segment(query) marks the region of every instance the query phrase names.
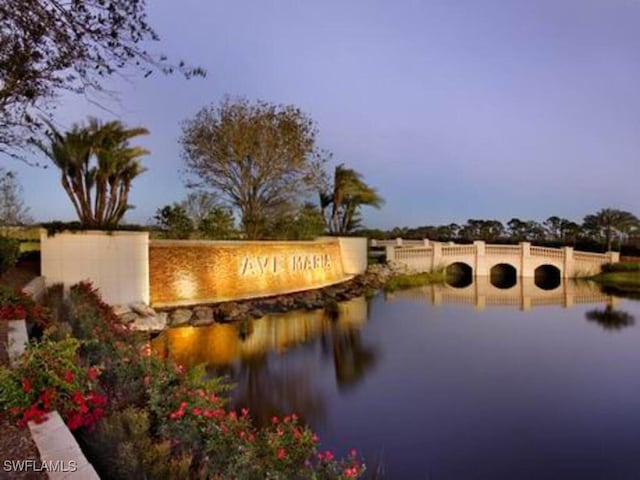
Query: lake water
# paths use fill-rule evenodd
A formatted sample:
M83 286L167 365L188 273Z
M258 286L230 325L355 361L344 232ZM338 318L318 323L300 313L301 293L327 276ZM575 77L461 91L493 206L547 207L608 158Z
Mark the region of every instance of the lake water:
M274 416L297 411L320 436L323 447L343 455L353 446L364 456L370 469L380 464L389 479L588 479L640 479L640 301L607 296L591 283L562 283L551 291L520 283L509 289L495 289L484 280L460 289L447 286L432 286L341 303L338 319L331 320L322 311L289 313L231 325L172 329L154 340L153 349L160 355L171 355L182 365L206 363L211 374L227 373L237 385L234 395L235 406L248 406L260 423Z

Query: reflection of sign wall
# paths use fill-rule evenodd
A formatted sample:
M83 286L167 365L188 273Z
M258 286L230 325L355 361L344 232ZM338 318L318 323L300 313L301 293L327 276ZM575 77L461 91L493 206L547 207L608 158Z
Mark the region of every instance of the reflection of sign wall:
M195 241L151 241L149 247L150 301L155 306L182 305L221 301L272 295L320 287L339 282L349 278L343 272L339 242L335 240L311 242L217 242Z

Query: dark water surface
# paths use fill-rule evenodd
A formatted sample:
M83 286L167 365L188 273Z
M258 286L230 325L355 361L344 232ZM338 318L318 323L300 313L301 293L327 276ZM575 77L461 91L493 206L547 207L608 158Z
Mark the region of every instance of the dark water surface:
M353 446L365 457L370 469L380 460L388 479L640 479L640 301L607 296L590 284L563 284L551 291L520 284L503 291L477 282L466 288L428 287L342 303L338 320L330 320L322 311L290 313L238 324L172 329L154 340L154 349L161 355L170 354L182 364L206 363L211 374L228 373L237 384L234 400L237 406L249 406L258 421L267 421L274 414L298 412L320 436L323 446L343 455Z

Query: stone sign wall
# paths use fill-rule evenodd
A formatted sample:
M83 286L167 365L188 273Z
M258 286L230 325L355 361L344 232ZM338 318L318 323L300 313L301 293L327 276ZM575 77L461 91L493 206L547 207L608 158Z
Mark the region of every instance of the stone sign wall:
M149 243L149 275L150 303L155 306L170 306L225 301L287 293L326 286L350 278L344 271L339 240L335 238L312 242L230 242L154 240Z

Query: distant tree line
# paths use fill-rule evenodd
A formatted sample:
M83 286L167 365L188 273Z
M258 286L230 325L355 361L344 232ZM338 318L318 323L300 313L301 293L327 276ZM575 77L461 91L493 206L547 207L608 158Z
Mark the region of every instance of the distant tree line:
M494 243L515 243L527 241L542 245L557 246L571 246L591 251L620 250L634 254L640 253L640 220L631 212L610 208L604 208L595 213L585 216L581 223L556 216L551 216L542 222L512 218L506 224L494 219L469 219L466 223L461 225L454 223L436 226L404 227L396 227L390 230L369 230L361 229L354 233L367 236L371 238L388 239L396 238L413 239L427 238L443 242L451 241L463 243L469 243L475 240L482 240Z

